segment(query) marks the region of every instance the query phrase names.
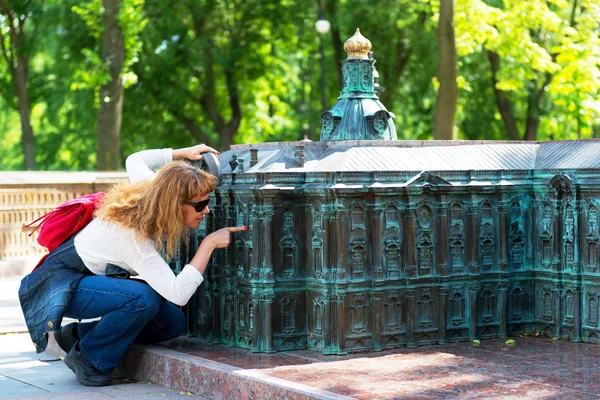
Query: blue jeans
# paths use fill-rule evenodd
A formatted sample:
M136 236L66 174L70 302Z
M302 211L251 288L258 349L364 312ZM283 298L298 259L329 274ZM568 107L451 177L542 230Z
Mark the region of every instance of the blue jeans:
M173 304L163 299L157 292L144 282L133 280L94 275L83 277L74 291L73 296L65 311L64 317L83 319L102 317L99 321L83 323L78 325L79 348L86 359L101 372L110 373L125 356L130 346L135 343L142 344L152 344L176 338L184 333L186 326L186 318L182 311Z

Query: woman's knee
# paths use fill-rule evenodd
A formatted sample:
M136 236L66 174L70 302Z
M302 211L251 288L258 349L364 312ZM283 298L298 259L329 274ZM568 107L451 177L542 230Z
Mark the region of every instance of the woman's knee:
M138 283L134 295L133 299L135 303L135 307L144 312L152 316L156 314L160 309L163 303L162 297L153 289L150 286L143 283Z

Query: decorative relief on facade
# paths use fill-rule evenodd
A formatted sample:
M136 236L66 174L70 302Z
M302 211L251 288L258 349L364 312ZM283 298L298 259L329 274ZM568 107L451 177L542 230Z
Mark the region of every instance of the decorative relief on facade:
M465 300L462 292L462 288L458 287L453 289L451 298L449 300L449 314L450 322L452 326L459 326L463 324L464 318L464 314Z
M522 268L524 259L524 233L525 231L521 203L517 200L513 200L510 211L510 257L511 265L513 270L519 270Z
M251 333L253 332L254 326L254 307L252 303L250 303L248 307L248 332Z
M542 231L549 234L552 232L552 227L553 213L551 208L550 205L546 204L543 206L542 221Z
M403 318L402 314L403 310L403 306L398 298L397 293L388 293L388 296L384 305L385 313L385 329L388 331L394 331L399 329L401 324L402 324Z
M589 205L588 210L588 234L593 236L597 236L598 234L598 215L597 208L592 204Z
M385 226L386 230L391 229L400 230L400 224L399 211L398 207L394 204L388 204L385 210Z
M451 260L452 272L456 274L462 273L464 268L464 241L460 240L454 240L451 244Z
M573 324L574 320L575 308L575 299L574 294L571 290L567 290L564 296L565 311L564 314L564 322L568 324Z
M494 320L495 310L495 296L492 289L491 285L484 285L481 296L481 304L482 308L481 313L481 321L484 323L489 323Z
M433 244L429 234L422 234L420 239L417 245L418 265L418 270L419 276L430 275L432 270L433 260Z
M542 267L547 269L551 268L553 256L553 238L554 240L553 227L554 213L549 201L545 198L542 202L542 215L540 240L541 244Z
M223 316L222 325L222 329L226 334L229 330L230 324L232 316L232 306L231 301L228 297L224 302Z
M542 266L546 268L550 268L551 264L552 256L552 245L551 243L552 237L548 235L542 235L541 240L542 238Z
M323 231L323 216L320 203L316 202L311 204L312 218L312 229L313 237L312 235L313 269L315 278L319 279L323 279L323 241L322 237Z
M450 232L449 236L450 246L450 256L451 270L453 274L459 274L464 272L464 251L465 230L462 209L460 204L455 203L450 208Z
M282 316L282 333L288 334L295 333L296 329L295 320L296 322L296 310L298 301L295 296L286 296L281 299L280 303Z
M455 203L451 206L450 211L450 217L451 223L450 232L450 236L456 238L464 238L464 223L462 209L460 204Z
M318 234L322 233L323 219L323 217L320 203L316 202L314 202L311 206L312 211L313 233L314 234Z
M482 270L488 270L492 269L494 258L495 249L494 240L494 222L491 204L487 201L482 204L482 210L480 230L480 242L481 260Z
M520 232L514 236L511 241L511 262L514 270L518 270L521 269L523 261L523 255L524 249L523 245L522 232Z
M284 234L289 235L293 233L294 229L294 216L292 212L293 211L288 210L284 212L283 217L283 230Z
M360 75L360 85L361 89L365 90L372 87L374 83L373 80L373 68L372 64L368 63L362 63L359 65Z
M314 332L317 334L322 334L323 318L323 311L324 301L322 297L318 297L313 300L313 305L314 327Z
M237 276L242 279L246 274L246 260L247 262L245 241L243 237L239 236L235 241L235 258L237 262Z
M492 233L485 233L487 234L481 237L481 261L483 269L490 270L493 263L494 245L492 239Z
M419 327L424 329L432 327L433 323L433 301L431 295L431 290L426 289L421 292L421 298L417 302L417 307Z
M245 331L246 326L245 321L245 302L243 301L239 301L238 304L238 326L241 331Z
M564 244L564 249L565 253L564 264L567 268L571 268L573 266L574 260L574 246L573 241L569 240L566 240Z
M567 196L572 196L573 192L572 190L573 182L570 175L564 173L556 175L549 181L548 186L553 188L559 199L565 198Z
M525 295L521 286L520 283L516 283L513 287L510 293L509 297L509 301L510 321L522 321L524 314L524 297Z
M350 243L351 269L352 279L359 279L364 278L365 271L366 249L366 241L362 238L353 238Z
M314 273L315 277L319 279L323 278L323 240L319 237L313 237L312 242L313 255L314 267Z
M245 214L244 212L240 210L238 213L236 222L236 226L243 226L247 225L245 218Z
M281 252L282 260L283 272L284 276L290 278L294 276L296 267L295 262L295 256L297 245L296 241L292 236L287 236L282 239L279 244Z
M596 272L598 268L598 245L599 241L598 228L598 217L597 208L590 202L588 209L588 217L587 221L588 229L588 233L586 237L587 249L587 269L591 272Z
M416 248L418 275L420 276L431 275L433 268L434 257L433 246L434 248L432 223L433 213L432 208L426 203L419 206L415 211L417 222L418 223ZM429 174L422 173L426 176Z
M372 125L374 133L375 133L374 138L381 138L384 133L388 127L388 121L392 118L396 118L393 114L385 110L377 110L373 115L371 120Z
M358 230L365 230L365 209L363 204L359 203L353 203L351 210L351 231Z
M432 220L433 212L432 214L432 209L427 205L423 205L417 209L417 220L422 231L423 230L431 230Z
M297 242L293 235L295 230L294 225L294 214L291 210L292 205L285 205L282 217L282 229L283 237L279 243L281 258L281 263L284 277L291 278L296 275L297 267Z
M587 295L587 312L588 310L586 322L588 326L598 327L599 313L598 294L595 292L588 292Z
M568 202L565 208L564 230L563 232L564 250L564 254L563 265L567 268L572 268L574 261L574 219L573 206Z
M400 238L397 236L390 236L384 240L384 244L385 270L387 278L398 278L400 275Z
M330 111L326 111L321 115L322 127L322 134L328 137L333 133L342 117L334 116ZM347 79L347 77L344 77L345 82Z
M542 315L544 321L551 322L553 321L553 297L551 289L545 286L543 294L543 298Z
M587 267L590 272L596 272L598 268L598 237L589 237L585 239L587 239L588 249L588 260Z
M351 325L352 333L362 333L366 331L367 306L365 302L363 294L358 295L354 295L351 307Z

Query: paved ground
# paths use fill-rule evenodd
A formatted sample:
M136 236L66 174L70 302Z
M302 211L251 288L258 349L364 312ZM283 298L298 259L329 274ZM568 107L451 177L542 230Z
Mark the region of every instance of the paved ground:
M17 294L21 278L20 276L8 277L0 278L0 334L6 333L23 332L27 332L27 330L18 300L18 296Z
M42 399L46 398L61 399L84 399L89 400L119 398L135 399L158 398L179 399L190 398L190 394L169 389L165 387L144 382L128 383L102 388L88 388L79 384L76 380L74 375L65 365L63 361L43 353L39 355L35 352L28 334L21 332L26 332L25 324L18 301L17 293L21 277L5 277L0 280L0 399Z
M0 278L0 333L0 364L0 400L48 398L90 400L116 398L140 399L151 398L188 399L196 393L208 393L211 398L249 399L239 383L261 382L261 388L254 391L254 399L281 398L268 388L276 386L290 389L288 398L360 399L600 399L600 346L547 339L517 337L515 345L507 345L504 340L497 339L484 341L477 345L467 342L410 349L403 348L379 353L356 354L340 357L326 356L310 351L295 351L270 354L252 353L242 349L210 344L200 339L181 338L164 345L138 349L139 357L132 356L133 364L146 375L131 375L143 379L149 379L167 386L191 388L192 392L176 390L147 382L128 382L104 388L88 388L80 385L63 361L45 353L37 356L27 333L5 333L26 331L17 298L20 277ZM183 360L176 368L174 359Z

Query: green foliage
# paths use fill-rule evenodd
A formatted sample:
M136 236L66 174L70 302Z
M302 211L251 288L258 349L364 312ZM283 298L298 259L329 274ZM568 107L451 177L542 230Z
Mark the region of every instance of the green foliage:
M85 3L72 5L71 10L82 19L89 30L89 34L95 39L93 48L86 48L80 49L86 61L75 74L71 86L71 90L88 89L97 90L110 81L109 64L103 61L99 51L101 36L104 30L102 15L104 11L101 0L92 0ZM125 60L122 74L125 89L137 82L137 75L130 70L134 64L139 61L139 54L143 45L139 37L140 33L148 23L143 10L144 0L121 0L118 20L123 33L125 50Z
M304 138L319 139L321 104L319 37L313 26L318 16L317 2L282 0L183 0L167 3L161 0L122 0L119 19L125 37L126 59L122 73L125 90L121 143L122 156L144 148L186 146L203 140L225 150L228 144L224 133L228 124L234 129L233 143L292 140ZM455 129L458 139L500 140L509 138L495 95L504 93L522 138L527 120L537 121L536 139L572 139L593 137L600 133L600 85L599 0L455 0L455 26L458 55L459 95ZM97 88L109 80L108 65L99 57L103 27L101 0L48 0L44 2L12 1L15 12L32 12L30 23L25 27L28 37L30 105L39 169L90 169L95 168ZM396 115L396 127L400 139L431 139L437 88L437 22L440 0L326 0L324 15L332 24L332 30L323 36L327 103L332 106L340 92L340 59L346 57L341 46L359 26L363 35L371 40L381 85L386 89L380 95L383 104ZM18 109L9 73L11 64L0 58L0 111L0 169L18 169L22 163ZM496 74L491 71L490 52L498 55L499 68ZM6 37L10 27L1 19L0 32ZM239 127L234 125L239 105Z
M73 5L71 9L74 13L81 17L90 31L90 34L96 39L100 38L104 30L102 18L102 14L104 11L101 0L92 0L82 5L78 4Z

